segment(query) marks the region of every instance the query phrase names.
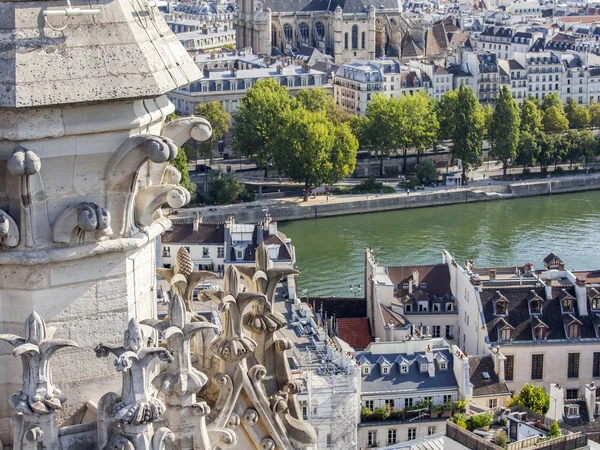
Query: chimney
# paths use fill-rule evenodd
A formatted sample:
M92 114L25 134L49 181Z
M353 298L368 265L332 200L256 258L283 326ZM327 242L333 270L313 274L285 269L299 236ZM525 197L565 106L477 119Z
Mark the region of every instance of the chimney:
M203 77L206 78L210 78L210 72L208 68L209 67L204 67L203 70Z
M236 77L237 75L237 69L233 67L231 69L231 75L232 77Z
M414 269L412 273L413 283L414 281L415 288L418 288L419 286L419 271L418 269Z
M552 298L552 279L548 278L545 281L545 292L546 300L551 300Z
M199 229L199 226L202 222L202 218L200 214L198 213L196 213L195 218L193 224L193 231L194 233L198 233Z
M564 392L562 387L558 384L552 383L549 390L550 404L549 409L545 416L552 420L561 421L563 420L564 408Z
M411 294L413 293L413 281L414 280L410 279L408 281L408 293Z
M269 235L273 236L277 234L277 222L271 219L268 226Z
M496 269L490 269L488 272L489 281L490 280L495 280L496 278Z
M578 311L579 315L584 316L588 316L587 297L587 280L584 278L576 278L574 288L577 301Z
M277 71L278 74L282 74L283 68L284 67L280 64L279 63L276 67Z
M433 352L430 345L428 345L426 350L425 352L425 356L428 362L428 374L431 378L435 376L435 367L433 357Z
M391 320L390 318L388 326L389 332L389 337L388 341L390 342L394 342L394 332L395 326L392 318Z
M585 400L587 408L590 423L595 421L596 405L596 387L593 381L589 384L585 384Z
M214 60L216 59L216 55L215 53L211 53L211 58L209 59Z
M207 35L208 33L208 28L206 24L204 24L202 28L202 34Z

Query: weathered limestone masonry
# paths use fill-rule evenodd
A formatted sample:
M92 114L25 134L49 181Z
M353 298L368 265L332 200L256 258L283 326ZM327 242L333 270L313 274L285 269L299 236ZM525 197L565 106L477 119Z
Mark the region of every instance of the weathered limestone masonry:
M171 225L160 213L161 204L179 207L188 202L189 193L177 185L181 175L167 163L175 157L178 147L191 136L202 141L211 135L210 125L202 118L180 119L164 125L165 117L174 110L164 94L202 76L157 12L144 1L108 0L73 0L69 6L60 1L24 1L0 0L0 334L21 334L23 320L35 310L57 329L54 338L74 340L79 346L60 350L53 360L54 382L69 398L57 419L77 424L87 400L97 402L103 393L120 389L120 378L110 358L96 358L92 348L99 343L117 344L130 319L153 319L155 311L155 237ZM0 440L11 443L9 397L21 389L21 363L12 356L11 347L2 343L0 347ZM45 11L61 14L44 16Z

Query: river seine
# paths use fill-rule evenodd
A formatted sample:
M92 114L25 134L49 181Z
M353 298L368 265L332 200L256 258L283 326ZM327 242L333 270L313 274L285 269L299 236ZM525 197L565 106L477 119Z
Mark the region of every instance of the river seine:
M333 295L339 297L354 296L349 286L363 283L363 269L364 247L372 247L378 263L392 265L428 264L441 262L441 250L445 249L454 254L459 262L472 257L478 266L520 265L531 261L535 268L541 268L543 258L551 251L557 252L569 269L600 269L600 190L580 193L425 208L305 220L280 224L279 229L289 237L296 249L297 266L300 271L299 290L301 295Z

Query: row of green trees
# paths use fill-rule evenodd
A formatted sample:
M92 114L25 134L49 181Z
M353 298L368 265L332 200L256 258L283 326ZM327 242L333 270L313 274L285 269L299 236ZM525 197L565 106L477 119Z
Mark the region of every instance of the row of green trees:
M237 152L251 157L266 169L270 163L276 164L279 171L292 180L304 184L304 200L306 201L311 190L323 184L333 184L352 173L356 165L356 156L359 144L349 124L349 117L336 108L332 97L321 89L309 89L301 91L296 98L289 96L287 88L279 85L274 79L260 80L250 89L240 103L236 114L233 146Z

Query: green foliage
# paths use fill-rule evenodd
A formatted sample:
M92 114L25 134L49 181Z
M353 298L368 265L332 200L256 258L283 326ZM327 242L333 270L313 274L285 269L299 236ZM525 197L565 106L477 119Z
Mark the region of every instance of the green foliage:
M545 392L542 386L536 386L532 383L528 383L523 386L518 395L512 397L508 404L509 408L511 406L520 405L539 413L544 414L548 411L550 403L550 397Z
M231 51L234 50L235 50L235 45L230 43L227 43L222 46L222 49Z
M360 194L379 193L382 191L385 193L395 193L395 190L389 186L385 185L381 182L377 182L375 177L371 176L366 179L361 181L359 185L355 186L351 189L351 193L356 194Z
M196 108L196 114L205 118L211 124L212 130L212 136L208 141L199 143L199 154L204 158L209 158L212 164L213 158L213 143L217 140L222 138L229 130L230 123L231 119L230 114L224 111L221 102L217 101L211 101L211 102L199 104Z
M508 445L510 442L510 438L509 438L504 430L500 430L499 432L495 434L493 442L497 445L505 449L506 449Z
M489 138L490 134L490 130L493 128L494 110L490 104L487 104L483 109L485 128L485 136Z
M462 413L458 413L460 414L456 414L449 420L454 423L458 426L462 428L467 429L467 422L468 422L466 414Z
M372 415L374 413L368 407L364 406L362 406L361 409L361 416L366 417L368 417Z
M452 151L454 158L458 158L462 160L462 171L463 179L466 179L467 170L478 168L481 164L481 150L485 125L484 120L484 115L481 106L471 89L461 84L458 94L457 101L457 108L452 114L452 138L453 146Z
M458 108L458 90L452 90L447 92L442 96L441 101L437 103L437 114L440 126L439 129L439 136L440 140L451 139L454 133L454 126L455 124L454 115Z
M437 170L433 161L425 161L417 167L416 173L415 175L420 185L421 184L428 185L438 180L438 175Z
M275 162L280 170L294 181L304 183L305 189L304 201L308 199L310 189L317 187L325 183L333 184L351 173L355 169L358 143L347 124L336 125L327 118L324 112L311 112L300 106L285 115L280 134L274 139L272 147Z
M598 146L593 133L591 130L580 130L580 142L582 154L585 159L585 163L586 169L588 162L588 158L598 155Z
M414 148L417 152L417 164L419 164L419 158L425 150L432 147L437 143L439 132L439 123L435 108L435 104L429 96L426 91L420 90L411 95L407 96L402 96L398 99L400 103L400 109L404 117L405 126L400 137L400 146L403 150L404 158L404 173L406 173L406 154L408 148Z
M457 411L461 413L465 413L468 402L468 400L456 400L458 401L454 402L452 406L453 410Z
M285 124L285 118L292 109L294 100L289 97L287 88L282 86L274 79L258 80L247 92L240 102L235 117L235 133L233 143L234 150L240 154L253 158L256 163L264 166L273 158L274 146L274 141L283 133L282 129Z
M299 92L297 96L297 99L300 105L309 111L314 112L324 112L328 113L336 108L334 98L330 95L322 88L318 88L314 89L304 89Z
M563 105L558 93L551 93L547 95L546 95L542 101L541 108L545 111L546 111L551 107L555 107L561 110L562 112L563 108Z
M556 134L565 132L569 127L569 123L565 115L561 105L560 107L552 105L545 109L542 121L543 126L545 133L552 133Z
M189 171L186 153L180 149L177 153L177 156L172 160L170 164L174 166L181 174L181 179L179 183L180 185L189 191L192 199L194 198L196 190L196 184L191 181L189 175Z
M558 424L556 420L554 420L550 426L549 430L550 434L550 438L556 438L561 436L561 431Z
M587 107L582 107L578 106L575 100L571 98L565 107L564 111L569 123L569 127L572 129L582 129L588 127L590 122L591 117L590 112Z
M165 123L171 122L171 121L176 119L179 116L175 113L177 112L173 112L166 116Z
M239 198L245 193L244 185L231 174L220 174L213 182L209 193L213 200L218 204L229 204L241 199Z
M527 132L533 135L539 134L542 130L542 122L543 114L537 103L531 99L525 99L522 104L520 110L521 119L520 128L522 132Z
M540 152L539 137L539 133L534 134L527 131L520 132L519 144L518 144L515 162L519 165L523 166L524 172L527 167L531 167L535 165Z
M372 416L374 419L381 420L385 420L389 417L390 413L390 408L386 406L384 407L380 407L375 409Z
M468 422L468 427L470 431L490 426L493 422L493 416L490 414L478 414L480 415L475 415L470 418Z
M503 170L503 176L506 177L507 169L510 161L516 158L519 139L519 130L520 122L519 109L507 86L502 86L491 122L491 127L488 134L490 146L489 156L502 162Z
M595 129L600 127L600 104L597 103L593 101L587 105L587 108L590 114L590 121L589 125L590 127Z

